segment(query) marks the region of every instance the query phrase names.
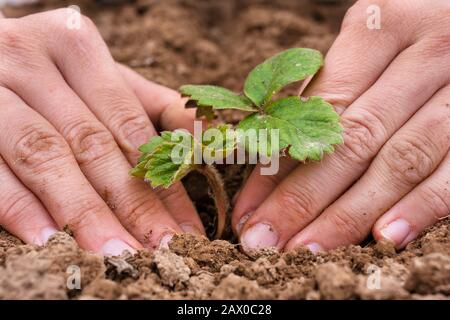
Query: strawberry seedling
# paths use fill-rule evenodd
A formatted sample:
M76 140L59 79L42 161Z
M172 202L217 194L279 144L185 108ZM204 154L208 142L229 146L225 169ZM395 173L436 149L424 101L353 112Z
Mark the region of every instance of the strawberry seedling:
M235 131L231 130L231 125L223 124L215 127L214 139L206 131L198 137L182 130L161 132L161 136L152 137L148 143L139 147L142 154L136 167L129 174L138 177L142 177L154 187L161 187L167 188L187 175L191 171L196 170L205 175L211 188L217 211L216 238L220 238L225 228L226 215L229 205L220 175L212 164L212 159L226 158L234 154L235 150L241 146L249 155L258 155L263 157L288 156L299 161L312 160L320 161L325 153L331 153L334 149L334 145L342 143L342 130L339 119L332 106L320 97L310 97L306 99L295 96L274 99L275 95L287 85L314 76L323 64L322 54L315 50L303 48L294 48L285 51L267 60L253 69L247 77L242 94L237 94L225 88L208 85L185 85L180 88L181 94L197 104L197 115L210 119L214 117L214 110L235 109L249 113L237 126ZM245 140L245 134L250 131L256 132L256 140L251 141ZM277 131L276 142L273 135L268 135L268 131Z

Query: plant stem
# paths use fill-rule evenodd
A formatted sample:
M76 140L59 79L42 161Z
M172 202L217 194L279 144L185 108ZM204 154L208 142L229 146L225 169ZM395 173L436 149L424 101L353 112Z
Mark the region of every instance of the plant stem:
M229 206L229 200L225 190L222 178L219 172L214 166L210 165L198 165L195 170L205 176L210 187L212 191L212 196L214 200L217 212L217 227L214 239L220 239L225 229L226 217Z

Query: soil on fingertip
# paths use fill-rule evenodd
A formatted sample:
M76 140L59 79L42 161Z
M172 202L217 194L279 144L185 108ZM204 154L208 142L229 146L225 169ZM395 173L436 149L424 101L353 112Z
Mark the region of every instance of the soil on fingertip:
M177 235L169 245L171 249L152 252L141 250L137 254L106 258L81 250L69 234L62 232L52 237L44 247L27 246L0 227L0 299L450 299L450 220L444 219L421 235L404 250L397 252L390 243L367 240L364 246L349 246L316 255L305 249L284 253L279 253L269 250L249 256L242 252L230 229L223 240L214 241L189 235ZM271 55L291 47L312 47L326 53L338 33L341 20L352 1L288 0L273 1L267 0L163 0L110 1L117 4L104 5L109 1L76 1L47 0L40 4L4 10L6 16L15 17L54 8L76 4L96 23L116 60L130 66L147 78L175 89L185 83L204 83L220 85L241 92L244 78L253 67ZM185 178L184 183L210 234L214 233L214 205L208 194L208 186L202 177L195 173ZM231 199L238 190L252 168L237 165L219 167L224 177L226 189ZM222 112L218 119L236 124L243 116L239 112ZM67 286L69 276L78 270L81 274L81 287ZM296 93L294 87L287 90Z

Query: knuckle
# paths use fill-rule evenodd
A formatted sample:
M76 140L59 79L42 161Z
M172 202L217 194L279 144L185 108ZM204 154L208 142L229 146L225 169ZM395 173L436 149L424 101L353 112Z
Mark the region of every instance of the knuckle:
M98 32L93 22L87 17L83 15L80 16L77 21L78 26L72 26L71 23L73 22L67 9L57 9L59 10L54 10L48 13L49 15L48 19L53 30L60 40L64 43L65 49L71 54L75 55L85 63L85 61L89 61L93 58L89 54L92 48L92 39L95 39L98 34Z
M389 143L381 153L381 158L384 164L388 167L391 174L398 179L395 181L409 185L416 185L425 179L433 170L435 162L428 147L425 146L432 144L418 134L415 138L411 137Z
M143 228L141 227L147 224L145 223L149 213L156 214L161 211L156 202L157 201L149 201L148 193L144 194L136 195L132 197L128 197L118 203L117 212L120 216L121 220L126 227L130 229Z
M351 102L355 100L355 92L358 92L358 82L355 82L355 79L363 79L367 73L364 66L361 66L360 70L356 71L351 79L346 76L344 72L339 72L331 73L316 85L316 89L320 96L322 96L325 100L333 105L335 109L339 108L340 113L349 106ZM343 70L347 68L346 61L336 60L336 69Z
M356 23L361 20L361 16L362 16L360 8L361 2L362 1L359 1L348 9L343 19L342 26L342 30L348 30L348 29L353 27L355 23Z
M450 9L448 4L438 6L434 6L431 8L427 7L423 8L420 13L416 13L416 18L422 19L421 29L419 30L424 31L419 34L420 38L426 39L429 37L434 40L435 44L437 48L445 46L448 48L449 43L448 43L450 32ZM440 39L441 43L438 43Z
M2 64L0 68L0 73L4 76L12 77L16 73L21 74L25 71L32 71L37 69L42 63L40 58L36 55L37 45L27 34L23 32L22 28L18 23L5 24L1 26L0 35L0 48ZM10 72L12 68L15 72Z
M406 4L402 1L376 0L360 0L348 10L344 18L342 25L342 31L357 36L369 37L378 43L383 43L383 46L387 41L393 41L399 45L407 41L414 29L404 21L408 21L420 19L420 17L415 17L414 13L418 10L413 0ZM374 14L379 15L380 22L382 27L379 33L368 33L368 23Z
M71 156L71 151L65 140L56 132L53 132L39 125L31 125L24 129L21 137L14 143L15 157L15 164L22 167L26 170L29 170L33 173L39 173L55 166L53 163L61 160L64 160Z
M366 235L362 227L364 225L360 218L358 214L355 214L347 209L346 209L327 215L330 222L342 239L348 244L354 244L360 242Z
M2 49L2 55L5 54L16 47L19 44L21 44L22 39L21 35L14 26L9 25L5 25L3 22L2 25L1 24L2 29L0 33L0 45Z
M41 15L42 19L46 21L51 23L55 29L59 30L62 32L73 30L74 29L69 28L69 22L72 22L71 18L75 18L79 18L80 26L75 29L79 30L88 29L85 31L91 31L95 26L91 19L86 16L81 14L76 17L74 15L74 11L66 8L61 8L49 11L48 11Z
M129 111L126 113L121 113L120 117L116 121L117 131L121 136L122 140L128 141L133 140L133 136L143 136L150 137L152 133L151 133L149 125L149 121L144 114L132 114L134 113Z
M25 190L22 190L1 198L4 199L3 207L3 210L1 210L1 216L0 220L6 225L17 225L21 223L24 219L24 213L27 212L27 208L31 207L34 203L35 199L33 198L32 194Z
M362 165L366 165L373 157L377 152L380 146L384 132L384 127L375 115L367 112L362 112L357 115L342 117L342 122L344 129L344 144L338 147L336 151L338 154L350 160L350 163Z
M169 188L165 189L159 189L155 190L155 192L158 196L159 199L164 202L165 201L169 202L176 201L182 197L183 193L181 189L179 184L175 184Z
M130 107L140 104L127 92L116 88L104 88L99 94L99 98L112 110L109 121L113 130L117 134L120 142L132 140L133 136L146 136L146 138L150 137L153 133L150 121L144 111Z
M389 5L389 0L359 0L352 6L348 9L344 17L342 27L344 29L350 29L357 25L359 29L366 27L366 22L368 15L368 9L373 6L379 7L381 11L389 11L384 9Z
M130 107L138 103L134 98L131 92L124 90L123 86L117 83L105 86L100 90L97 91L96 94L99 100L104 101L105 105L107 105L109 109L113 110L115 112L111 115L118 115L130 113Z
M58 30L63 38L65 42L67 47L72 54L77 54L84 53L89 45L90 40L91 36L85 29L80 29L72 30L64 27Z
M425 203L427 207L431 210L433 215L436 220L439 220L450 214L450 189L444 189L440 192L436 190L432 187L424 187L420 192L420 197Z
M281 180L280 176L276 174L271 174L263 176L265 180L266 181L262 182L265 186L270 186L269 190L274 189L280 184ZM284 172L282 171L281 170L281 165L280 167L280 171L278 172ZM287 170L286 172L288 172Z
M285 214L286 212L288 216L285 218L292 219L294 224L299 222L297 221L310 221L314 219L314 215L316 206L312 196L309 193L304 187L292 187L292 185L287 187L280 185L279 190L279 196L278 201Z
M2 22L1 26L2 28L0 32L0 43L2 46L3 51L2 52L12 48L14 48L19 45L22 49L23 45L23 41L22 43L23 38L23 34L20 32L17 24L12 24L3 22L6 20L0 20Z
M418 45L418 49L417 54L420 59L426 58L443 58L448 61L449 54L450 48L450 32L446 30L443 30L438 33L432 34L422 40Z
M97 218L101 213L105 212L106 206L101 202L93 200L86 201L78 208L71 213L66 216L65 226L66 224L70 230L76 233L81 230L88 229L92 227L92 220Z
M72 126L67 135L67 140L70 145L79 164L82 165L97 161L111 154L117 147L112 134L99 124L88 121L81 121Z
M66 23L69 16L68 14L69 12L67 9L63 8L59 8L57 9L48 11L40 15L41 20L44 20L52 24L57 27L61 26L64 27L66 26Z

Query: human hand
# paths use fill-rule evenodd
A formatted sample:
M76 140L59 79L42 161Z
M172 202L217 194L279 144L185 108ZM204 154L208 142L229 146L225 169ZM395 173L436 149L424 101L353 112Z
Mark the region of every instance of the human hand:
M403 248L424 229L450 213L450 3L445 0L412 1L360 0L347 13L339 36L327 55L324 69L306 91L303 96L317 95L332 103L341 115L345 142L321 162L303 164L282 158L278 174L273 176L259 176L259 167L253 172L237 198L232 220L234 230L239 236L245 250L273 247L289 250L306 244L313 252L361 242L372 231L376 240L385 238L394 242L397 248ZM381 9L381 29L368 29L367 14L369 8Z
M67 28L68 8L36 14L18 19L0 19L0 224L26 242L43 245L50 235L67 225L83 248L106 254L119 254L125 249L131 250L142 246L152 248L167 244L173 234L184 230L200 234L204 233L202 224L182 185L178 184L167 190L152 192L144 182L128 176L128 172L139 156L136 148L157 133L153 125L167 129L192 126L194 114L184 108L184 103L176 92L145 80L129 69L115 63L94 24L87 17L81 17L80 28Z

